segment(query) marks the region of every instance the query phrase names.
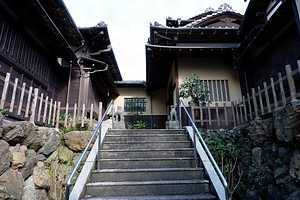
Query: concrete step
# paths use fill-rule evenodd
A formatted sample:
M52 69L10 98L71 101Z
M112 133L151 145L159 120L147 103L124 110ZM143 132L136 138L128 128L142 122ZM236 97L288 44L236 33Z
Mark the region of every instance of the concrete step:
M135 135L152 134L182 134L186 133L185 130L180 130L162 129L138 129L140 130L134 129L127 129L123 130L111 130L106 134L109 135L123 135L121 134L129 135L127 134Z
M85 200L214 200L218 199L214 196L210 194L208 194L204 193L206 194L188 195L163 195L157 196L159 195L151 196L129 196L111 197L86 197L82 199Z
M128 181L148 181L171 180L186 180L198 178L199 179L203 179L204 175L203 168L151 168L149 169L110 169L96 170L92 171L91 175L91 179L95 182L99 182Z
M101 150L101 158L138 158L149 157L153 158L164 157L193 157L194 153L194 149L192 148L179 148L173 149L169 148L171 149L142 149L116 150Z
M116 135L108 135L105 137L105 141L130 141L128 142L136 141L134 142L143 141L179 141L188 140L188 135L186 134L143 134L139 135L125 134L118 135L114 134Z
M178 157L174 158L132 158L110 159L101 159L100 162L100 169L136 169L147 168L145 169L152 168L190 168L195 167L195 164L194 157Z
M153 141L133 142L108 142L104 141L102 145L102 149L106 150L107 149L158 149L177 148L191 148L192 146L190 141Z
M209 182L205 180L195 179L191 180L177 180L155 181L135 181L113 182L101 182L89 183L86 185L87 193L91 196L100 196L104 197L115 196L138 196L142 195L146 196L151 195L178 195L176 194L185 195L193 195L201 193L207 193L209 190Z

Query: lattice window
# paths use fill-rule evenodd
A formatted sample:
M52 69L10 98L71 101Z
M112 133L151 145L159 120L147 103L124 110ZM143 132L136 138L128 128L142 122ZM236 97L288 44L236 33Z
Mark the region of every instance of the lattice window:
M124 98L124 111L127 112L145 112L146 110L146 98Z

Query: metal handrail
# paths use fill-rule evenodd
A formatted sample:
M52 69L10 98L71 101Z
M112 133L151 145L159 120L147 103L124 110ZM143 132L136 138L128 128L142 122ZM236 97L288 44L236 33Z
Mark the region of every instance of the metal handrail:
M183 102L181 98L180 100L181 104L182 104L183 108L186 113L188 118L192 125L195 131L194 132L194 139L195 139L195 132L196 132L200 142L206 153L209 159L217 173L217 174L221 181L225 190L225 199L228 200L229 198L229 191L227 182L221 171L211 153L203 139L191 116L190 115ZM180 116L181 121L182 120L182 116ZM194 140L194 142L196 145L196 141ZM181 110L180 107L179 109Z
M74 177L74 176L82 162L92 142L97 135L99 135L98 150L98 154L97 158L98 160L98 164L97 166L99 171L100 156L99 158L100 148L101 134L101 130L102 124L110 108L113 104L113 100L111 100L110 103L107 108L101 119L93 133L89 141L81 155L75 166L69 176L66 186L66 200L69 200L70 193L70 189L71 183ZM113 116L112 119L113 121Z

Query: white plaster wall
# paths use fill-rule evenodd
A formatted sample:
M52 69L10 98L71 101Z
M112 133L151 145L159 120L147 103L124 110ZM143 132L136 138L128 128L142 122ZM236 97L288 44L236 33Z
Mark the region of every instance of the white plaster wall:
M188 77L193 73L198 75L199 79L208 80L224 80L224 79L228 80L231 101L233 101L241 99L241 92L239 76L237 72L232 65L226 65L221 58L215 57L178 57L178 79L179 85L184 81L186 77ZM185 99L185 103L187 106L187 102Z
M143 115L165 115L166 113L166 105L165 107L166 101L166 90L164 89L158 90L152 93L152 110L153 112L151 114L151 99L150 95L148 95L145 88L118 88L118 90L120 94L115 100L114 106L117 108L117 106L121 106L123 111L124 111L124 98L146 98L146 112L143 112ZM124 112L125 115L130 113L128 112Z

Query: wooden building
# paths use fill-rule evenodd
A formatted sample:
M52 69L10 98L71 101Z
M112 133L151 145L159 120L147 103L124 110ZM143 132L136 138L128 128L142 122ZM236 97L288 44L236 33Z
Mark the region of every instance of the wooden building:
M33 0L20 1L14 0L4 0L0 2L0 75L1 79L0 92L2 96L0 109L4 109L9 108L9 116L18 119L26 119L38 112L38 107L50 109L49 105L55 104L57 110L58 101L61 107L72 106L76 104L77 108L81 108L85 104L86 110L91 109L89 105L94 104L94 111L93 115L98 115L98 110L99 102L103 102L103 106L105 107L108 97L115 97L119 94L113 81L121 81L122 79L111 45L106 24L102 22L93 27L85 28L78 28L74 22L63 1ZM34 117L33 121L38 122L45 121L45 114L43 119L38 120ZM38 105L31 104L31 100L35 100Z
M166 109L168 114L170 105L179 104L179 86L185 78L196 73L209 89L211 103L204 107L196 107L195 121L207 128L229 128L246 122L256 117L271 113L273 109L286 104L289 100L293 100L300 97L299 70L300 62L299 51L300 47L299 40L299 2L292 0L285 1L277 0L268 1L250 0L244 16L234 12L229 5L223 4L217 10L209 9L199 15L186 20L168 18L165 26L156 22L150 26L150 36L146 48L146 74L147 90L150 94L157 90L164 90L166 94Z

